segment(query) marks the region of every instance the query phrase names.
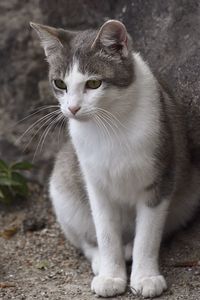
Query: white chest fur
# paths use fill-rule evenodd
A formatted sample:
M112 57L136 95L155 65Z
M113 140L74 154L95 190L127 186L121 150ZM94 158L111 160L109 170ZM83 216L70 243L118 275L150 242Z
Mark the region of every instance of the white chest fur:
M109 142L99 134L97 129L94 124L82 125L74 121L70 126L72 137L84 175L88 179L104 191L111 199L120 203L134 203L138 198L142 196L142 192L146 186L152 183L153 179L153 145L151 140L147 139L144 143L135 144L134 132L127 134L123 134L119 132L117 136L110 136Z
M119 127L114 134L111 129L108 138L102 137L97 125L95 124L94 120L83 122L75 120L70 120L70 133L84 174L87 179L91 181L109 195L113 200L131 203L137 199L144 196L142 190L153 182L154 178L154 155L155 147L158 143L159 123L159 108L158 93L155 80L147 65L141 59L139 55L134 54L136 79L134 83L121 94L122 99L121 101L127 105L128 109L126 116L118 110L118 115L120 118L120 123L126 125L123 127Z

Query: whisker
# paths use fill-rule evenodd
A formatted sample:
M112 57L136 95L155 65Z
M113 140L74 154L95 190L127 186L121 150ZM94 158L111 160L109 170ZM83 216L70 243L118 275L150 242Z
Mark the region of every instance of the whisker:
M100 116L101 115L108 123L111 123L110 126L112 129L112 130L116 137L119 142L121 149L123 148L128 154L130 150L130 145L128 139L124 140L123 145L121 139L122 138L123 140L124 135L122 135L123 131L121 133L121 137L120 139L119 136L116 132L116 128L118 131L120 129L118 125L119 125L129 131L129 128L125 127L113 114L104 109L98 108L96 106L96 110ZM115 126L115 129L113 127L114 126ZM111 124L113 125L112 127L111 125Z
M57 115L57 118L54 120L52 125L48 127L50 128L46 131L46 134L45 134L41 144L40 151L41 152L46 138L50 130L52 129L53 125L55 125L55 128L53 128L53 132L55 130L59 122L63 117L63 116L61 113L58 117Z
M116 129L119 129L119 126L117 125L115 120L112 120L114 119L110 117L110 116L103 112L99 112L103 117L112 123L112 125L116 127Z
M60 110L59 108L58 110L51 112L46 115L42 117L38 120L36 121L30 126L28 128L16 141L17 145L21 139L35 126L45 119L49 117L50 115L58 113Z
M66 125L66 121L67 122L65 117L63 115L63 118L61 120L60 126L58 134L58 145L60 145L60 136L62 129L64 125L65 123Z
M39 150L39 148L42 142L44 137L46 138L46 136L51 128L60 118L61 117L60 114L54 118L44 131L40 138L34 154L33 159L32 161L34 162L36 156Z
M130 130L123 124L122 124L116 116L110 112L104 109L100 108L96 108L96 109L105 113L109 115L115 119L115 121L116 121L124 128L128 130Z
M109 143L111 142L112 144L112 148L113 146L113 140L111 136L110 132L107 126L105 125L107 124L109 124L106 120L106 124L105 123L105 118L104 120L100 114L96 114L97 117L98 115L99 121L105 129L105 131L106 131Z
M98 115L95 115L94 118L96 121L101 133L102 133L106 140L107 141L109 141L108 136L109 138L109 133L107 128L101 119Z
M103 122L106 122L111 129L113 133L118 141L120 145L120 148L123 149L122 146L121 140L120 139L115 129L112 124L113 123L108 122L112 120L108 119L110 120L104 118L106 117L104 116L103 115L99 113L98 115L102 117L101 118L105 121ZM115 128L118 129L118 128L119 127Z
M111 119L106 119L104 115L99 112L98 114L99 118L100 116L102 120L103 119L109 126L114 133L115 133L115 131L112 125L113 124L109 122L110 120Z
M54 116L54 114L50 116L49 115L46 121L45 119L45 121L34 134L28 143L23 150L23 152L27 149L30 144L39 131L47 124L48 124L48 123Z
M18 121L13 125L8 129L13 129L13 127L14 127L22 122L35 115L41 111L52 108L57 108L61 106L58 105L52 105L48 106L45 106L41 107L36 111L32 113L27 116L26 116L22 119Z

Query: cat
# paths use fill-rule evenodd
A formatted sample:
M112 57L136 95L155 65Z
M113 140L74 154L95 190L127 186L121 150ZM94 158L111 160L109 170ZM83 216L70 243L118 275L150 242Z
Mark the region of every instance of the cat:
M49 186L50 194L57 218L68 240L76 247L80 249L91 262L94 275L90 289L99 296L109 297L124 293L127 285L126 260L133 260L130 282L131 292L147 297L155 297L160 295L168 288L165 279L160 273L158 263L159 248L162 238L183 226L191 219L199 204L200 188L200 174L192 154L195 149L195 130L189 126L187 105L173 99L163 88L139 53L134 52L134 44L123 23L116 20L108 20L98 30L70 31L33 23L31 25L39 35L49 66L49 80L55 96L58 100L62 113L68 120L69 138L57 155Z

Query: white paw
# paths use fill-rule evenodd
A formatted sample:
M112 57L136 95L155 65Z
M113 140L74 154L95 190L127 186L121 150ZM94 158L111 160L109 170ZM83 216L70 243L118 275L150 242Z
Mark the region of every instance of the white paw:
M155 297L160 295L167 289L167 285L165 280L163 276L162 275L158 275L156 276L142 277L139 279L133 279L131 283L131 289L133 293L133 294L138 295L136 294L141 295L145 298L149 298Z
M123 279L119 278L115 278L100 276L95 276L93 279L91 286L91 290L99 296L104 297L110 297L118 295L124 293L126 286L126 281Z

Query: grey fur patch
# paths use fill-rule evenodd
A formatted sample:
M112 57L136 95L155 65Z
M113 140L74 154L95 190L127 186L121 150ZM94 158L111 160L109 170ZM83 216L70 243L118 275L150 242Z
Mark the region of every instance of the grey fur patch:
M154 182L146 188L146 191L150 192L150 196L147 205L150 207L154 207L159 204L162 200L167 198L171 195L173 190L174 174L173 175L175 165L174 156L174 149L173 132L171 126L169 118L169 111L167 111L168 106L166 102L170 101L169 100L169 95L165 94L161 86L159 88L160 98L159 96L160 104L160 136L155 155L156 161L156 165L157 175Z
M56 31L56 41L57 37L63 46L59 48L59 51L51 51L47 49L45 50L50 67L49 74L50 83L54 78L59 78L63 79L65 75L70 69L75 59L78 60L80 72L99 76L108 86L111 85L122 88L128 87L134 81L134 64L132 56L131 46L132 42L130 37L128 34L129 46L130 44L127 58L123 56L120 49L114 48L110 46L105 46L98 40L93 48L92 45L98 33L98 30L89 30L74 32L61 29L54 29L52 30ZM55 35L49 43L49 44L53 44L55 40ZM46 39L51 39L48 29ZM42 38L44 38L44 26L42 26L43 33Z
M128 56L129 57L124 57L118 52L114 49L109 49L109 47L103 47L99 42L95 48L91 48L93 42L96 36L97 31L86 31L76 36L73 42L72 46L74 50L74 57L78 60L79 64L80 72L85 73L94 74L100 76L102 80L109 84L120 87L127 87L133 82L134 78L134 66L131 51Z
M177 196L178 193L186 187L189 182L188 174L190 173L190 156L188 150L188 143L186 137L186 132L185 113L184 111L177 101L164 90L161 85L157 85L160 93L159 101L160 99L160 134L159 143L157 146L155 156L155 169L158 171L153 183L146 188L146 190L150 195L147 205L153 207L159 204L164 199L171 199Z

